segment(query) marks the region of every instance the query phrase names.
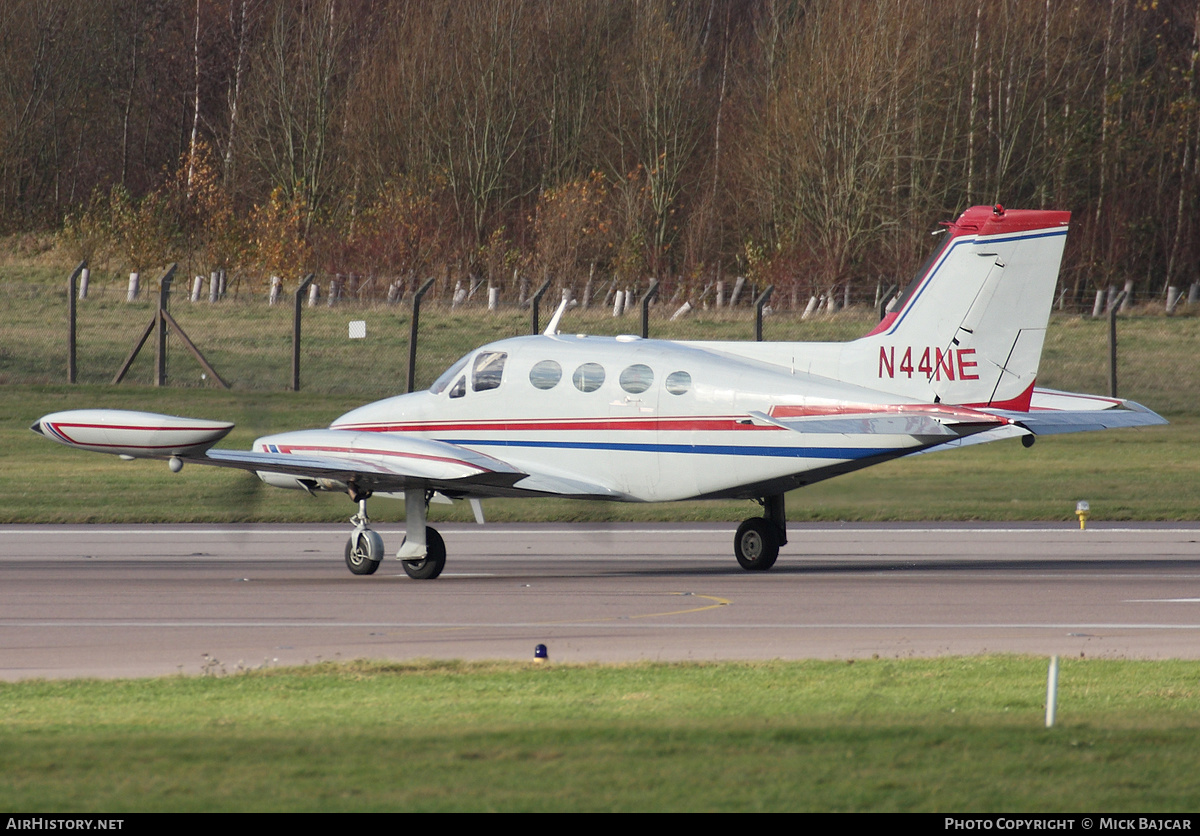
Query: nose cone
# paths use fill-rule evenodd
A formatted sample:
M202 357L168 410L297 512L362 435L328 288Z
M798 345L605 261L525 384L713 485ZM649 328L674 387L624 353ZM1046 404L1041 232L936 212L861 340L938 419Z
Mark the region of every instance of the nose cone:
M362 431L386 431L395 424L424 416L419 410L419 405L425 402L427 392L417 392L398 396L366 405L353 410L341 416L330 425L331 429Z
M34 422L30 427L30 430L41 435L45 436L46 434L41 425L41 420L39 420Z

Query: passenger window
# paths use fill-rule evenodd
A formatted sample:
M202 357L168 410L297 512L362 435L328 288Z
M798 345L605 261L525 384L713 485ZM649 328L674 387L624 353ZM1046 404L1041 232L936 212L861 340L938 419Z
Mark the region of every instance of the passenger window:
M652 369L645 364L636 364L628 367L621 374L619 380L621 388L630 394L639 394L645 392L651 387L654 377Z
M507 355L503 352L480 352L476 357L473 368L472 387L474 391L479 392L498 388L501 383L502 374Z
M573 376L573 382L577 389L583 392L593 392L600 388L605 379L605 371L600 364L588 362L578 367Z
M690 390L692 381L689 373L682 371L676 371L668 375L665 381L665 387L668 392L674 395L682 395Z
M529 376L531 384L536 388L546 390L554 388L562 378L562 368L558 362L551 360L544 360L537 363L531 370Z
M466 391L466 380L465 375L458 379L450 391L449 396L451 398L460 398L464 396Z

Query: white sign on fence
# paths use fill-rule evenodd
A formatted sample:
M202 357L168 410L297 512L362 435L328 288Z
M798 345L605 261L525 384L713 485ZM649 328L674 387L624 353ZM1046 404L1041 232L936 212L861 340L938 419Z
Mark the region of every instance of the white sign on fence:
M364 339L366 336L366 322L361 320L349 322L349 339Z

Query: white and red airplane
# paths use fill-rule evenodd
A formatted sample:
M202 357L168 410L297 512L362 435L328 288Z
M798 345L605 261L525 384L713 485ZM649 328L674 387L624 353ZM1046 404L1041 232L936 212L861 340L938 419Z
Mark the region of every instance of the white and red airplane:
M121 410L71 410L44 416L31 429L69 446L132 458L166 459L175 472L186 462L247 469L275 487L346 492L360 507L344 555L354 574L372 574L385 556L381 539L369 526L365 500L373 494L404 494L407 535L397 554L409 576L436 579L447 560L443 538L426 523L428 503L436 494L453 499L542 496L645 502L747 497L761 502L765 514L742 522L735 536L734 555L745 570L769 570L786 541L784 492L824 479L923 451L1020 436L1028 447L1037 435L1166 423L1160 416L1134 402L1034 388L1070 213L974 207L964 212L879 326L860 339L845 343L660 341L628 336L608 338L558 334L561 306L544 335L506 339L476 349L447 369L429 390L388 398L351 411L325 428L260 437L249 452L213 448L233 424Z

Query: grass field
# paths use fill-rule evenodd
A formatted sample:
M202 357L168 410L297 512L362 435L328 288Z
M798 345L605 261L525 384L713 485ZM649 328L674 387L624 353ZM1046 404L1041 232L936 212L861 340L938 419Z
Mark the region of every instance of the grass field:
M1056 728L1044 729L1046 660L1018 657L739 664L539 667L507 663L357 663L211 677L112 682L78 681L0 684L0 806L9 811L450 811L992 811L1187 812L1200 806L1200 725L1195 718L1200 692L1195 663L1063 660Z

